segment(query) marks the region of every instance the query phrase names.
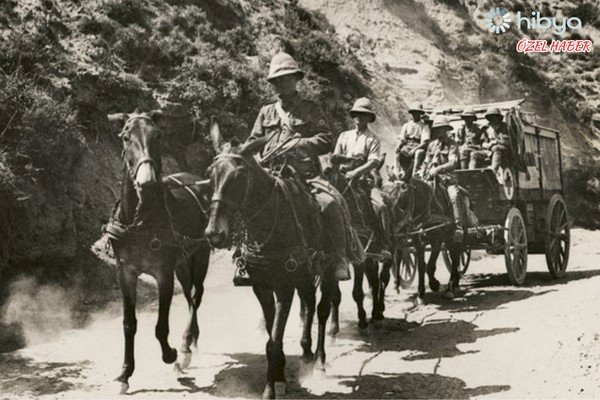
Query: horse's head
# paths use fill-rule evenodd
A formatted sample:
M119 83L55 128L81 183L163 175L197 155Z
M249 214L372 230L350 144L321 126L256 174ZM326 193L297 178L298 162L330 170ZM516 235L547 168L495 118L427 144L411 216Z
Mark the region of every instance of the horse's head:
M109 120L122 122L123 126L119 136L121 138L123 146L123 159L125 166L130 178L138 192L159 182L161 171L161 158L160 131L157 125L158 120L162 114L158 111L154 111L149 113L141 113L135 112L130 114L122 113L108 115Z
M226 246L230 239L231 223L235 215L243 213L246 209L252 187L252 175L251 170L258 166L251 154L244 151L244 146L240 146L236 139L226 143L222 140L217 123L213 121L211 125L211 138L217 155L213 163L208 169L208 173L213 189L213 194L211 202L209 221L205 233L212 245L218 248Z

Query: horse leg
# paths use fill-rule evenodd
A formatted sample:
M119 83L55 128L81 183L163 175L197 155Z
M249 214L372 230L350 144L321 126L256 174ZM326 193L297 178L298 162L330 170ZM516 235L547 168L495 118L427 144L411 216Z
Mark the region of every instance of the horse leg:
M392 261L385 261L382 266L379 274L380 290L378 309L379 314L380 312L381 319L385 318L384 314L385 310L385 292L388 285L390 281L390 270L392 266Z
M339 331L339 308L341 301L341 292L339 286L339 282L335 281L333 284L332 295L332 317L331 328L329 334L332 336L336 336Z
M256 283L253 282L252 288L261 306L265 322L265 327L269 337L266 347L266 354L268 362L267 385L263 393L263 398L275 398L275 392L274 381L270 381L271 371L271 364L269 356L269 352L271 339L271 334L273 329L275 314L275 302L273 290L265 285Z
M442 243L438 241L434 241L431 245L431 252L430 257L427 263L426 271L428 276L430 289L434 292L438 292L440 287L439 281L435 278L435 274L437 262L441 249Z
M134 338L137 330L136 307L136 297L138 274L119 264L118 269L118 280L123 299L123 328L125 341L124 356L124 361L121 374L116 379L121 385L121 394L126 393L129 387L128 380L131 376L135 368L134 353Z
M353 298L356 303L358 311L358 325L360 329L365 329L368 327L368 323L366 319L366 312L363 305L364 298L363 283L365 268L365 264L360 264L354 265L354 269L355 275L354 280L353 293L352 291Z
M157 277L159 296L159 303L158 318L155 330L155 335L160 344L162 352L162 358L165 363L170 364L176 361L177 355L177 351L169 345L168 341L169 329L169 315L171 303L173 295L174 279L173 269L171 267L166 271L162 271Z
M191 361L192 351L192 347L197 347L197 343L199 336L199 330L197 318L197 311L201 303L204 290L204 282L208 268L210 253L209 251L200 250L198 253L190 257L186 264L182 264L176 271L177 277L182 286L184 295L188 303L189 317L187 325L183 335L183 340L180 348L183 358L180 364L180 368L187 368Z
M419 305L422 304L425 296L425 274L426 270L425 255L425 248L422 243L418 243L415 247L416 253L415 252L416 257L418 276L418 293L417 297L415 301L415 305Z
M380 296L379 268L379 263L376 261L371 259L367 259L365 267L365 273L371 290L372 298L372 321L383 320L383 315L379 312Z
M336 281L335 277L333 275L333 271L329 271L324 274L321 286L321 298L317 308L318 320L318 336L317 347L315 355L315 367L317 370L324 371L325 369L326 354L325 349L325 338L326 324L330 314L332 292Z
M303 350L302 360L306 362L312 362L314 359L314 355L312 351L312 327L316 305L316 290L310 279L306 279L299 284L297 288L301 303L301 317L303 325L303 331L301 341L301 346Z
M457 244L453 244L450 248L450 254L452 267L449 281L448 292L452 294L452 299L460 294L460 290L459 286L460 282L460 275L459 271L460 257L461 253L460 248Z
M285 329L294 294L294 286L285 285L275 289L276 298L274 319L269 341L267 342L266 349L268 363L267 384L263 393L263 398L274 398L279 394L285 393L285 356L283 350L283 341Z

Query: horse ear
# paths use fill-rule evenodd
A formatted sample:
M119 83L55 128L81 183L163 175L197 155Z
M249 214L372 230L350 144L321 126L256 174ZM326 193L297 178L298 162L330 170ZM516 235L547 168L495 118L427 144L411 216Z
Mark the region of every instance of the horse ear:
M148 115L155 124L158 124L161 119L163 115L163 114L162 110L153 110L148 113Z
M217 154L221 153L223 149L225 143L221 134L220 131L219 125L214 116L211 116L210 131L210 136L212 144L214 149Z
M139 107L136 107L132 114L139 114L140 112Z

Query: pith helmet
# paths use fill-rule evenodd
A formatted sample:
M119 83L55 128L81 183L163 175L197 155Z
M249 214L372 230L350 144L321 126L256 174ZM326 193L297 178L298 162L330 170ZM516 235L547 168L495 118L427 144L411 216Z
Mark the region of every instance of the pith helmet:
M500 117L504 117L503 116L501 112L498 108L492 108L488 109L485 115L485 119L489 119L488 117L495 115Z
M296 62L291 55L283 52L277 53L279 54L274 55L271 61L269 70L269 74L267 78L268 81L286 75L294 74L298 76L298 79L302 79L304 75L303 71L301 70Z
M357 113L368 114L371 118L370 122L375 121L376 117L375 113L372 109L371 101L367 98L363 97L356 100L350 112L350 116Z
M421 113L425 113L425 111L423 108L422 104L413 104L409 107L408 112L411 113L415 113L413 112Z
M460 115L462 119L466 119L470 118L473 119L477 119L477 116L475 112L468 110L464 110L466 111L463 111L461 115Z
M449 121L448 117L444 115L439 115L434 118L433 122L432 129L444 127L451 129L453 128Z

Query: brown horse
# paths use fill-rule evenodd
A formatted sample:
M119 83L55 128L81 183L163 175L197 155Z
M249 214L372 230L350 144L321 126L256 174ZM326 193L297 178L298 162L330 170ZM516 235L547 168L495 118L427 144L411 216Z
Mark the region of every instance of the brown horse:
M401 238L399 246L406 245L407 234L417 231L422 230L421 234L410 235L411 245L414 247L418 272L418 295L415 301L416 305L422 303L425 293L425 273L427 273L430 289L436 293L441 286L435 277L436 265L443 243L449 251L452 266L449 282L447 288L447 296L452 297L458 293L460 277L459 267L462 244L454 241L454 220L452 206L442 187L436 184L432 185L418 179L414 178L407 183L403 181L394 182L389 192L393 205L394 224L396 228L396 232ZM429 260L425 262L425 249L427 243L431 248Z
M385 300L385 291L390 280L391 260L385 260L380 267L379 259L371 253L362 264L353 263L354 278L352 295L358 310L358 325L361 330L369 327L363 303L364 299L363 282L365 275L372 293L372 308L371 321L384 320ZM333 163L331 168L326 168L328 178L344 197L349 206L353 225L357 232L365 232L359 235L362 243L369 252L368 246L375 247L373 234L376 230L373 225L379 223L373 211L369 194L363 193L356 187L355 183L348 182L340 171L338 163ZM336 281L332 302L332 326L329 334L336 335L339 331L339 305L341 301L341 292Z
M263 394L263 398L274 398L277 392L285 388L285 356L283 350L284 333L295 289L299 294L304 312L304 327L301 342L304 361L315 361L317 369L323 370L325 363L325 327L330 313L331 291L335 279L332 268L319 268L317 260L327 245L319 227L319 211L307 190L290 179L281 179L264 170L246 148L235 143L223 143L217 125L213 123L211 133L215 147L219 153L209 171L214 190L206 234L212 245L218 248L226 246L231 237L240 234L245 256L246 266L254 292L261 305L269 338L265 348L268 362L267 383ZM311 331L315 311L316 297L315 276L321 275L321 288L322 296L318 306L318 341L315 355L313 357Z
M177 351L168 344L169 313L173 292L175 272L182 286L189 308L189 320L180 350L184 357L176 365L184 368L190 363L192 346L197 346L199 331L196 313L203 295L203 285L209 262L210 246L202 235L207 223L207 217L204 211L208 209L209 184L196 184L200 177L185 173L172 175L161 181L161 157L160 132L156 125L160 112L134 114L114 114L109 116L110 120L125 122L120 135L123 145L123 173L121 197L113 212L112 218L106 229L117 260L117 275L123 298L125 350L122 372L116 379L121 385L121 391L126 392L129 386L128 381L134 370L134 337L137 329L136 310L136 288L139 275L145 272L156 279L159 295L159 308L155 334L161 346L163 362L170 364L177 360Z

